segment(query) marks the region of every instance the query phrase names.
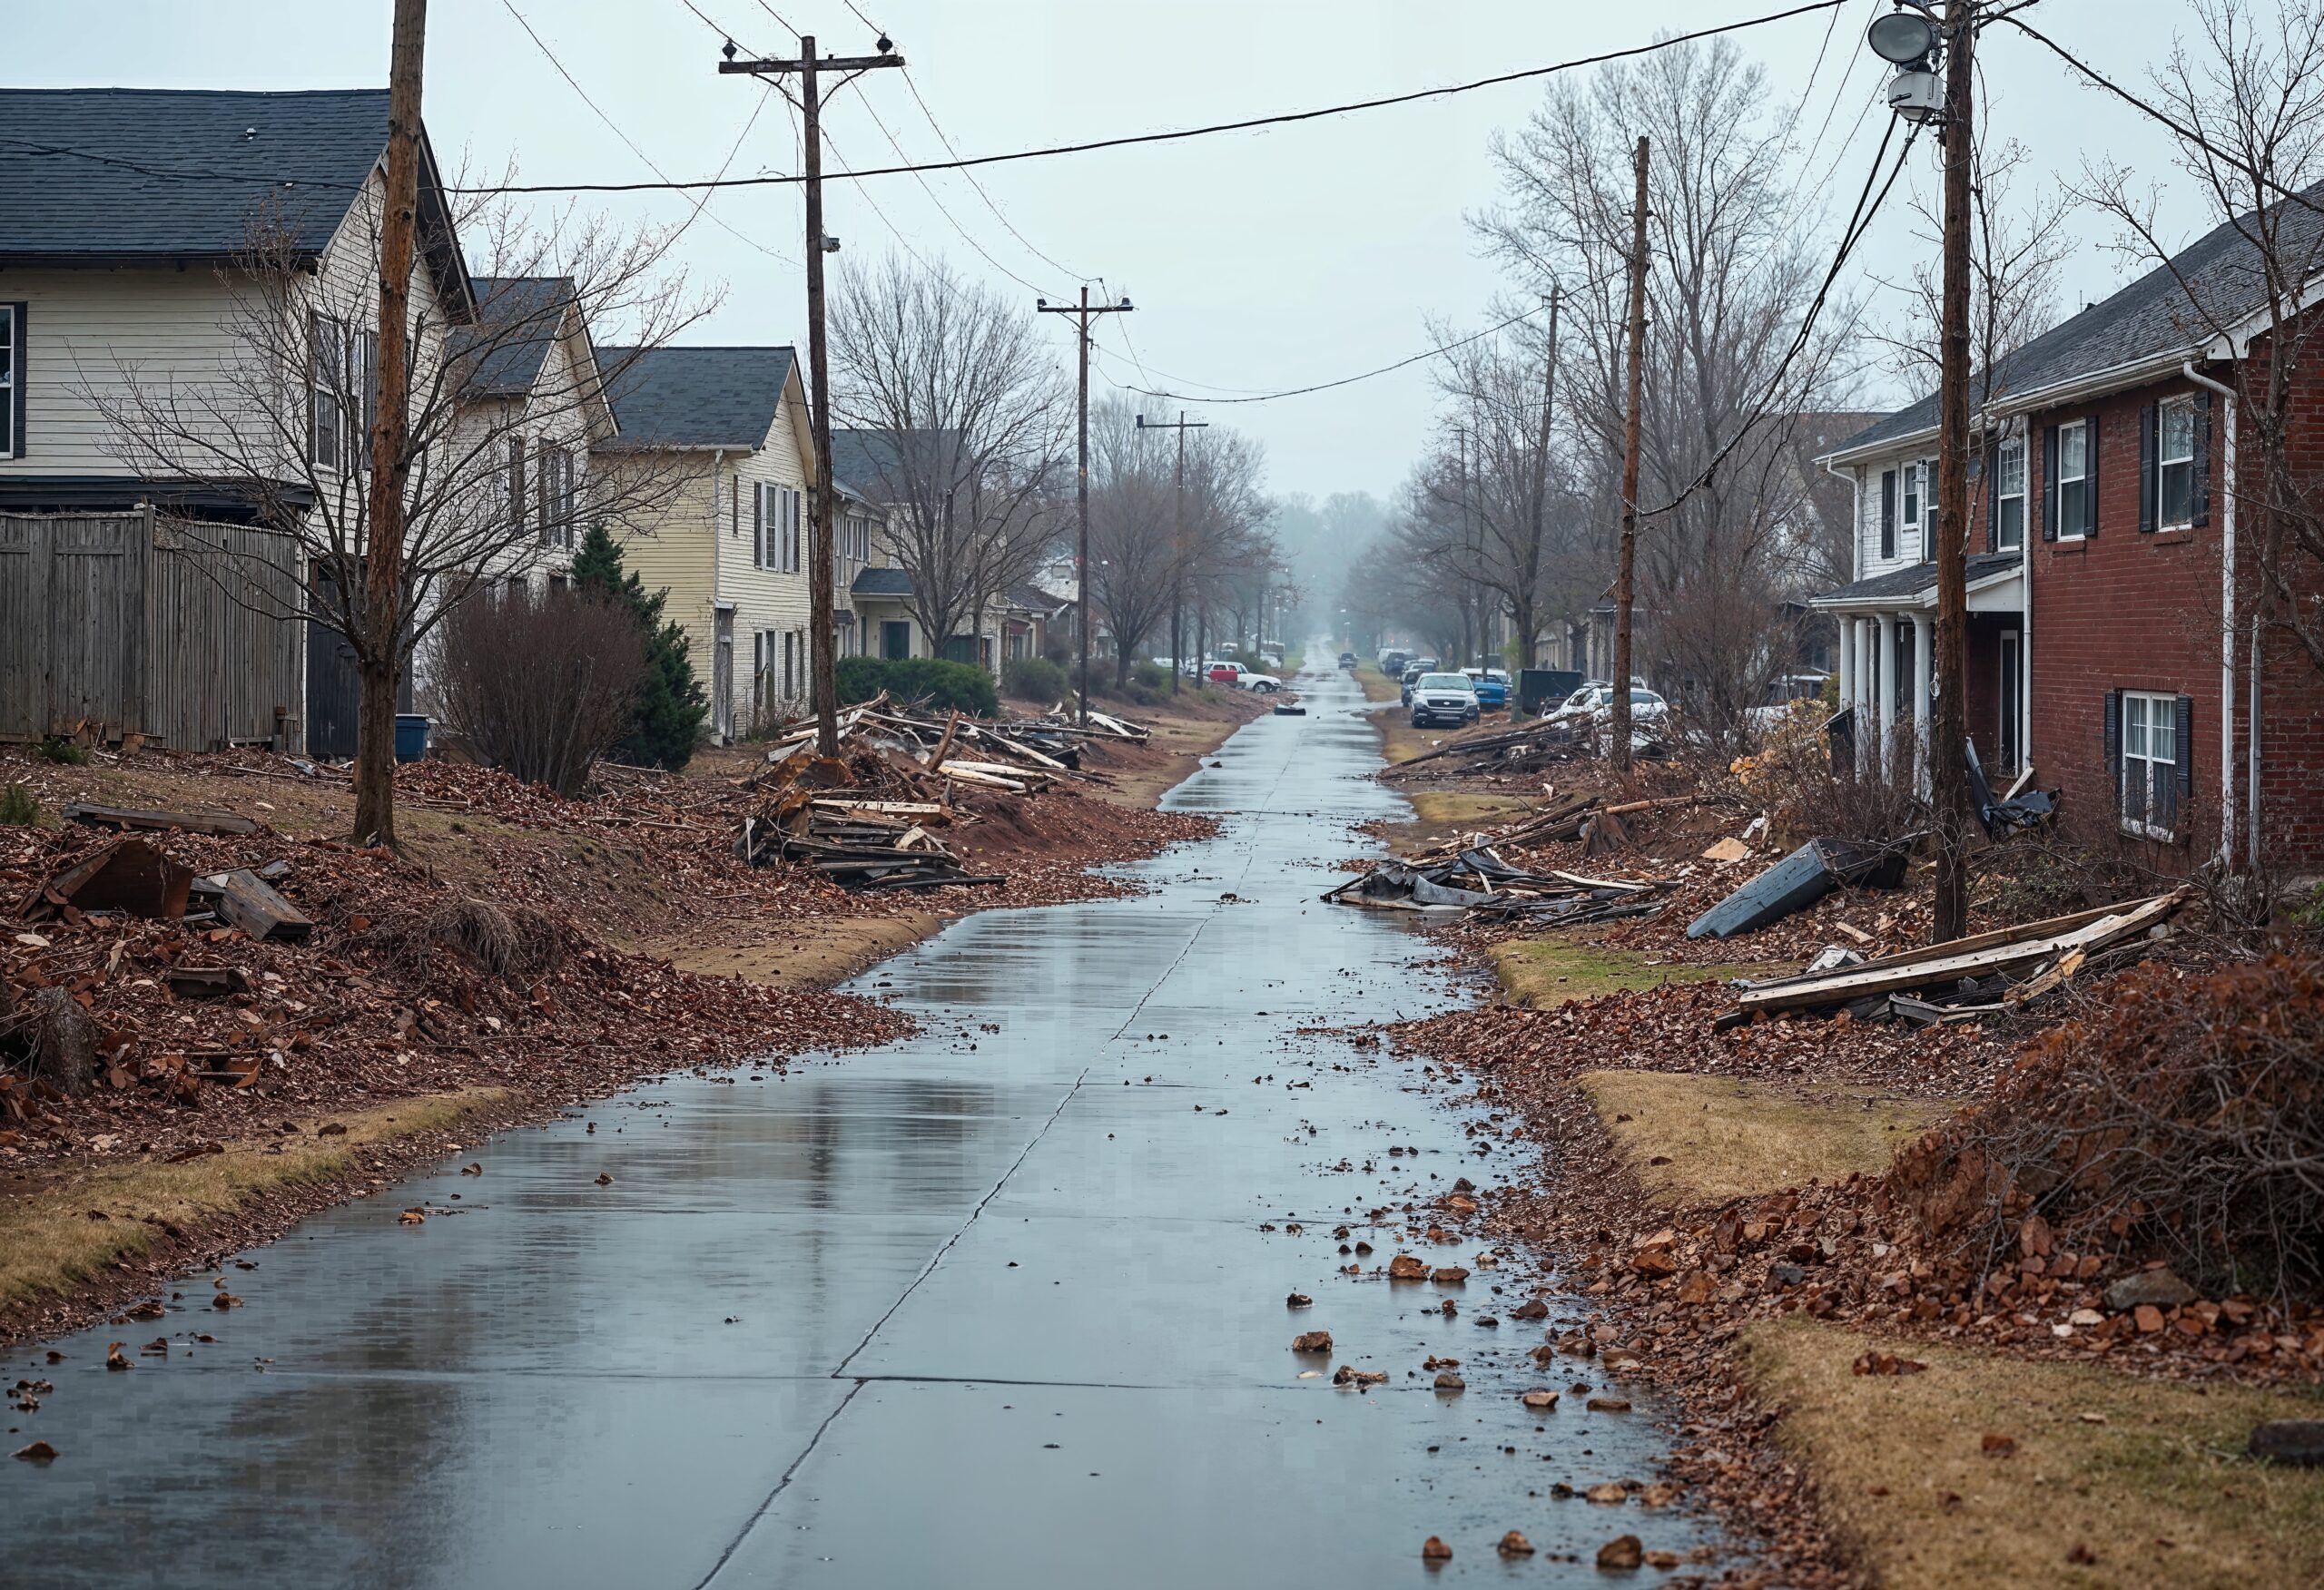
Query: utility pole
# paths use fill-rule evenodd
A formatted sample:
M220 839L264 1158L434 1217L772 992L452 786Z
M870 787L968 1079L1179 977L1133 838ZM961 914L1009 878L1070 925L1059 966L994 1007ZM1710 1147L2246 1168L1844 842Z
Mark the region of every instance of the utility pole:
M1622 510L1616 584L1615 652L1610 703L1611 759L1615 772L1626 778L1631 770L1630 677L1632 671L1632 617L1642 410L1642 372L1648 256L1647 246L1649 139L1641 134L1636 142L1632 246L1630 261L1630 287L1627 348L1627 406L1622 486Z
M1088 678L1091 617L1088 585L1089 541L1088 522L1088 434L1089 328L1092 316L1114 312L1130 312L1134 307L1126 296L1113 305L1090 305L1088 285L1081 286L1079 306L1049 306L1045 299L1037 299L1037 312L1076 316L1078 348L1078 624L1079 722L1088 725L1089 686Z
M1192 428L1207 428L1208 422L1189 422L1182 409L1177 422L1148 421L1142 413L1135 417L1137 429L1175 429L1177 434L1177 450L1174 476L1175 517L1174 529L1171 633L1172 664L1171 693L1175 697L1178 692L1183 667L1180 654L1185 570L1187 558L1184 506L1184 475L1186 456L1186 431Z
M1531 554L1524 574L1529 585L1524 601L1512 604L1521 610L1524 633L1518 636L1520 668L1532 668L1536 662L1534 597L1546 528L1547 471L1551 442L1561 287L1553 283L1550 302L1543 396L1533 473L1531 513Z
M834 671L836 634L832 585L835 569L835 484L830 461L832 442L825 320L824 256L839 246L823 230L819 73L828 70L852 76L876 68L901 67L905 64L884 35L878 41L880 53L872 56L819 58L813 35L801 35L798 59L735 60L731 39L719 74L799 77L803 129L805 269L809 334L810 407L815 470L809 529L809 566L812 692L816 716L818 753L828 758L838 755Z
M404 493L409 422L409 289L414 255L426 14L426 0L396 0L392 20L388 142L379 270L377 399L369 441L370 465L363 567L363 608L353 837L366 846L396 844L393 806L395 715L402 614L401 564L406 530Z
M1940 420L1937 575L1938 607L1933 643L1936 697L1927 742L1932 803L1938 844L1932 942L1943 943L1966 933L1968 810L1965 766L1965 574L1969 409L1970 194L1973 157L1973 54L1976 6L1973 0L1952 0L1946 15L1944 210L1942 244ZM1880 766L1886 768L1886 747L1881 747Z

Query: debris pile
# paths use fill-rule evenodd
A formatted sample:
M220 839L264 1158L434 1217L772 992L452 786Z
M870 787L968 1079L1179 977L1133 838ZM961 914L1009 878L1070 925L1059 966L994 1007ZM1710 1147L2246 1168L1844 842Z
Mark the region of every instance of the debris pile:
M1653 914L1662 908L1667 880L1593 878L1565 871L1533 872L1508 865L1489 847L1465 849L1446 860L1384 863L1324 894L1324 901L1354 906L1408 910L1461 910L1483 919L1575 926Z

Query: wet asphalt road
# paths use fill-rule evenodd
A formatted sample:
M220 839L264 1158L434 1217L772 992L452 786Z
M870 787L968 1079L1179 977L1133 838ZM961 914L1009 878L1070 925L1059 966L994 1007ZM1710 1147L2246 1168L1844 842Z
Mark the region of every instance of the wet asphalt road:
M0 1584L68 1586L1362 1586L1472 1579L1597 1584L1596 1546L1624 1530L1679 1549L1701 1527L1679 1514L1551 1499L1550 1485L1650 1477L1662 1439L1648 1414L1525 1413L1517 1392L1600 1379L1588 1363L1541 1375L1522 1359L1541 1327L1473 1322L1516 1302L1479 1269L1446 1320L1437 1288L1341 1276L1336 1223L1375 1243L1367 1269L1409 1244L1364 1212L1509 1173L1515 1161L1474 1153L1461 1115L1405 1062L1305 1029L1428 1014L1454 999L1429 947L1375 915L1317 904L1361 820L1397 816L1354 683L1335 673L1307 679L1309 717L1258 719L1168 802L1226 817L1221 835L1134 869L1160 888L1139 898L970 917L855 984L921 1016L921 1035L881 1052L655 1082L544 1128L498 1136L381 1195L317 1216L231 1274L246 1308L216 1315L199 1276L169 1318L66 1339L49 1395L8 1441L51 1440L54 1465L0 1464ZM104 1341L168 1332L177 1350L125 1375L103 1371ZM1462 1359L1466 1394L1438 1395L1420 1362L1432 1352ZM1367 1395L1330 1386L1338 1362L1392 1375ZM1330 1359L1294 1356L1295 1332L1329 1329ZM1513 1526L1542 1555L1502 1560L1492 1543ZM1455 1547L1450 1565L1423 1569L1419 1546L1432 1534ZM397 1212L419 1202L460 1213L401 1228Z

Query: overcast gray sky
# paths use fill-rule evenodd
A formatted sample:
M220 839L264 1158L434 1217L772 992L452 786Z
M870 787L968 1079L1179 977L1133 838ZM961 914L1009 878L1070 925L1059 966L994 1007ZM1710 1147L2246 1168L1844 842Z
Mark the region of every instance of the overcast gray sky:
M1105 331L1094 380L1200 392L1275 389L1334 379L1421 350L1431 318L1476 323L1497 284L1463 221L1495 198L1486 143L1540 101L1540 83L1518 83L1399 107L1251 132L985 168L977 177L1022 242L960 173L892 177L832 188L827 228L844 240L839 270L902 243L1023 295L1071 296L1084 273L1138 305ZM936 123L965 155L1305 108L1550 64L1783 7L1783 0L1439 0L1425 6L1379 0L855 0L895 40ZM382 84L388 69L389 0L142 0L20 8L9 25L8 78L19 86L322 87ZM712 175L759 108L732 172L794 171L796 135L787 112L749 80L714 75L720 35L678 0L513 0L583 92L667 175ZM532 42L503 0L437 0L428 41L427 123L444 162L495 173L512 158L527 182L647 179L653 174ZM1245 427L1265 445L1275 491L1391 490L1418 449L1431 413L1425 366L1328 393L1244 406L1187 404L1199 417ZM1855 3L1736 35L1783 100L1804 103L1802 142L1831 114L1816 167L1837 162L1833 209L1850 201L1887 114L1861 31L1887 0ZM803 309L796 190L723 191L677 249L693 278L726 286L724 306L686 340L748 344L801 339ZM2036 44L1997 27L1981 52L1994 124L2034 147L2038 167L2070 182L2088 156L2115 159L2171 183L2165 141L2133 112L2076 84ZM2044 0L2031 17L2117 80L2136 83L2191 20L2184 0ZM944 153L901 73L870 74L834 106L829 134L843 164L893 163L888 132L916 161ZM2086 215L2066 288L2070 307L2102 296L2131 275L2100 219ZM874 34L841 0L780 0L772 9L832 50L868 51ZM793 49L793 36L760 0L694 0L750 51ZM1863 248L1866 269L1897 278L1923 253L1899 190ZM667 193L579 200L623 217L683 220L692 201ZM2191 201L2171 213L2190 236L2202 219ZM1934 191L1935 168L1916 156L1911 180Z

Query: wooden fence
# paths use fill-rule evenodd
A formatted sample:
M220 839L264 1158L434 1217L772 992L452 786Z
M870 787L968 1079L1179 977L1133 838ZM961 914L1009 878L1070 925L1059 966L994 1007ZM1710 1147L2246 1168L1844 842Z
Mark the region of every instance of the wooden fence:
M86 731L109 741L137 733L152 743L187 751L256 742L301 750L304 741L301 625L286 615L299 610L300 559L294 542L263 530L159 515L150 508L126 513L0 516L0 741Z

